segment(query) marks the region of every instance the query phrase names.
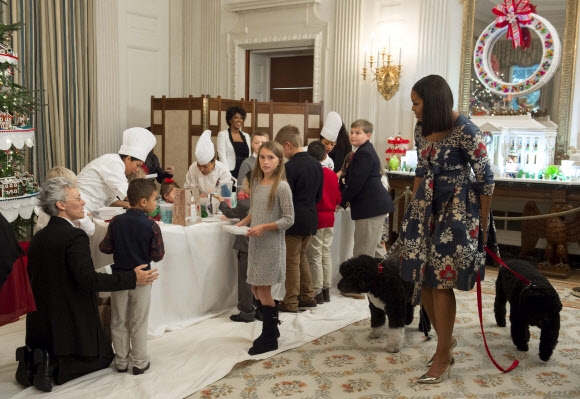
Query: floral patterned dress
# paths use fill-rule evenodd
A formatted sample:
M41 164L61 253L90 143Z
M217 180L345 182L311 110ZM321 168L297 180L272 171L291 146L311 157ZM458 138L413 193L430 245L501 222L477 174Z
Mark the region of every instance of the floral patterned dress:
M423 179L408 207L402 225L402 262L401 275L405 280L415 282L414 302L419 303L422 284L434 288L456 288L462 290L469 290L473 288L479 270L484 271L485 254L483 250L483 235L480 222L480 195L492 195L494 188L493 175L487 155L487 151L481 132L470 120L460 114L451 132L440 141L429 142L421 134L421 127L419 123L414 131L418 154L418 165L415 176ZM490 230L494 226L490 220Z

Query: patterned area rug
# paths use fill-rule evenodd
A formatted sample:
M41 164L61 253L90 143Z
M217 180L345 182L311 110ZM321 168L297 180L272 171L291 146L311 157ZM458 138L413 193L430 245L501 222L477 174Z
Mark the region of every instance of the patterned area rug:
M548 363L541 361L538 356L539 328L531 328L530 351L519 352L511 341L509 327L501 328L496 325L493 313L495 274L492 270L483 283L483 312L485 333L490 350L495 359L505 369L516 359L521 362L516 369L505 375L495 368L485 351L479 323L475 290L470 292L457 292L457 316L454 333L459 343L454 353L456 363L451 372L451 378L438 385L418 385L415 380L427 370L426 363L435 351L436 339L427 340L417 329L418 316L406 332L406 344L400 353L392 354L385 351L385 338L369 339L370 320L366 319L322 337L296 349L287 351L262 361L247 361L237 364L228 376L189 397L198 399L223 398L264 398L281 397L304 398L354 398L367 399L390 398L510 398L520 397L543 398L580 398L580 299L568 293L576 284L560 281L553 282L565 306L561 313L561 327L558 346Z

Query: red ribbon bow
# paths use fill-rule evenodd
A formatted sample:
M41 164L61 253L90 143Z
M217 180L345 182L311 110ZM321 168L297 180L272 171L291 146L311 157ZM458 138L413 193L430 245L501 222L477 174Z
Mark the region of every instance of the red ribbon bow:
M531 13L535 13L536 9L534 5L530 4L528 0L504 0L504 3L498 5L492 9L493 13L498 16L496 19L496 27L501 28L508 26L507 34L506 37L512 40L513 49L519 46L526 48L524 40L525 33L523 32L524 26L530 24L532 19Z
M169 184L174 183L174 180L171 178L165 178L163 182Z

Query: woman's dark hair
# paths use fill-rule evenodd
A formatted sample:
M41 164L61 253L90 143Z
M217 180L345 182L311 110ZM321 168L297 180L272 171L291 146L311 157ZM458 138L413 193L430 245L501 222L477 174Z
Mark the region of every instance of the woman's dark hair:
M144 161L128 155L123 154L119 154L119 155L122 160L126 160L124 159L129 158L129 161L139 161L144 162Z
M226 117L225 115L227 125L231 127L231 120L234 116L236 114L240 114L240 115L245 122L246 116L246 112L243 108L235 106L231 106L233 107L229 107L226 111Z
M445 79L438 75L429 75L416 82L412 89L423 101L422 120L421 124L422 128L422 136L426 137L435 132L440 132L450 130L453 126L453 95L449 86Z
M342 154L347 152L346 149L351 150L352 148L349 138L349 134L345 125L343 121L336 140L336 144L334 148L335 149L337 153L341 153Z

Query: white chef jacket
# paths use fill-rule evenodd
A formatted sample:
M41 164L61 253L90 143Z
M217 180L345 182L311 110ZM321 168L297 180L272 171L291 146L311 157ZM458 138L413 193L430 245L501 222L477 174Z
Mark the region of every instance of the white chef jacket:
M194 162L190 167L187 173L184 188L187 189L198 187L200 191L200 194L208 194L216 192L216 187L218 180L221 182L227 182L231 181L231 174L228 168L228 166L221 162L216 160L214 169L205 177L197 167L197 162Z
M325 159L322 160L321 163L323 167L326 167L332 170L334 170L334 162L331 157L327 156L329 155L327 153Z
M81 198L86 202L85 211L93 213L100 208L109 206L112 203L119 199L123 200L127 196L128 182L125 173L125 164L118 154L106 154L92 161L82 169L78 176L76 185L81 195Z

